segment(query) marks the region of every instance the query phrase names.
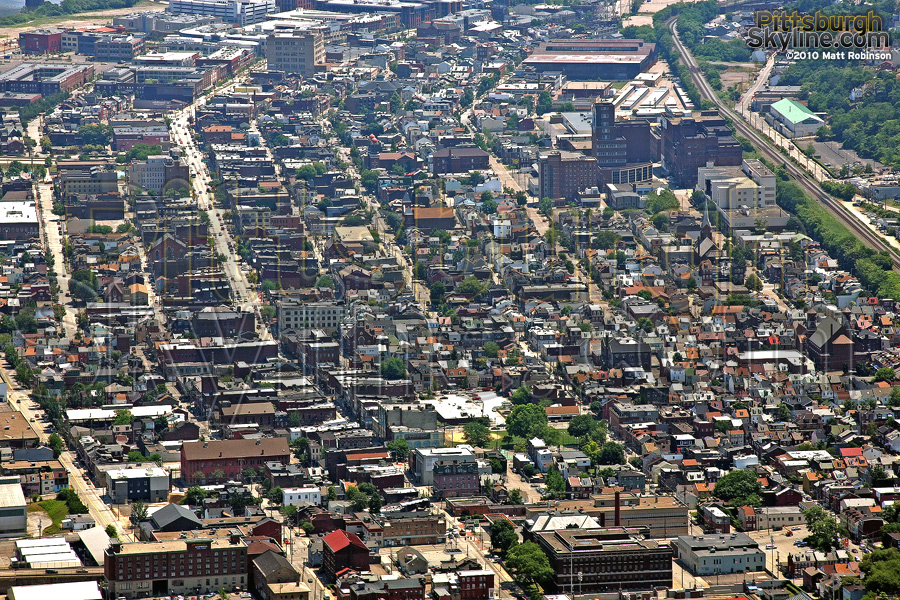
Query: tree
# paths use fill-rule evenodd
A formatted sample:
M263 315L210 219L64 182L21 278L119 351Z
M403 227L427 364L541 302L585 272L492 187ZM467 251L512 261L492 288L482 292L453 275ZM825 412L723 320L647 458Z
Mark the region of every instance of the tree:
M552 110L553 101L552 97L548 90L543 90L539 95L537 102L536 111L538 115L542 115Z
M283 500L283 491L281 487L277 486L269 490L268 494L266 495L269 501L273 504L282 504Z
M588 435L593 430L597 423L592 415L588 414L582 414L574 417L570 420L567 431L571 436L580 438Z
M456 291L462 294L472 294L475 296L481 295L485 289L485 285L480 282L475 276L471 276L456 285Z
M397 357L391 357L382 362L380 370L382 376L388 380L396 380L404 378L407 373L405 364L403 360Z
M315 285L316 288L328 288L335 289L335 284L334 279L328 275L322 275L316 280Z
M530 389L527 385L523 385L516 389L516 391L511 395L511 400L514 405L530 404L532 398Z
M378 187L379 175L376 171L365 169L360 172L360 181L364 188L372 193Z
M446 293L446 285L441 281L436 281L429 286L430 296L431 301L437 303L442 301Z
M359 486L351 486L347 488L347 498L350 503L353 510L358 512L365 510L368 506L369 499L367 495L359 489Z
M467 443L473 446L483 448L487 447L490 441L490 429L482 424L477 422L468 422L463 429L465 438Z
M509 549L518 542L518 536L514 526L508 519L498 519L491 524L490 529L490 537L491 547L497 550L501 555L505 555Z
M758 503L761 485L757 479L756 473L750 470L736 469L728 473L717 481L714 488L714 496L733 506L743 506L749 504Z
M488 358L497 358L499 350L499 346L494 342L486 342L483 346L484 355Z
M408 441L404 438L400 438L395 440L391 441L386 444L386 447L393 452L394 452L398 459L405 462L408 458L410 453L410 447Z
M368 505L369 511L372 513L380 513L380 511L384 501L382 497L377 492L369 496Z
M763 288L763 284L759 277L754 273L752 273L746 277L745 284L744 284L750 291L757 292L761 291Z
M333 485L328 487L327 494L327 500L330 501L335 501L337 498L337 494L335 486L334 487Z
M507 503L513 505L519 505L524 504L523 498L520 489L513 489L509 491Z
M543 197L539 202L538 206L538 210L545 216L549 218L552 214L553 210L553 201L548 197Z
M654 328L653 322L649 318L645 317L641 317L637 320L636 324L638 328L646 332L651 332Z
M187 490L182 504L193 506L198 506L202 505L204 500L208 497L208 492L199 486L190 486Z
M110 524L106 526L105 531L108 537L113 538L119 537L118 536L118 530L117 530L115 525L111 524Z
M311 459L310 443L308 438L300 437L290 443L294 450L294 456L300 461L302 465L308 465Z
M308 521L304 521L299 524L300 528L308 535L312 534L315 529L313 525Z
M40 146L43 152L50 152L52 149L52 142L49 137L45 135L41 137L40 142Z
M56 499L66 503L68 514L86 514L89 512L87 507L80 499L74 489L68 488L61 491L57 494Z
M860 565L860 569L865 575L864 582L867 593L865 597L873 599L897 598L897 591L900 586L900 553L895 547L885 549L878 549L865 555Z
M679 209L679 203L674 193L669 189L663 189L659 191L654 190L647 195L646 202L647 211L654 215L661 212L675 210Z
M130 410L122 409L115 412L116 416L114 421L114 425L125 425L133 423L134 418Z
M878 369L875 373L874 380L876 382L886 381L887 382L894 381L895 377L895 372L893 368L887 367L883 367Z
M508 432L512 435L528 439L534 436L539 432L547 425L548 421L545 409L539 405L533 404L522 404L514 406L506 421Z
M617 443L612 441L608 441L602 445L597 463L602 465L621 464L625 464L625 453L623 447Z
M515 545L507 551L506 568L512 572L519 583L527 586L538 584L543 586L550 583L555 573L549 562L547 556L535 542L527 542Z
M48 441L48 446L52 449L54 454L54 458L58 458L64 449L63 439L56 433L54 433L49 436Z
M148 506L143 502L139 500L132 503L130 521L135 528L148 519Z
M823 552L828 552L841 546L841 540L847 533L841 525L821 507L814 506L802 512L807 524L807 528L810 533L805 539L811 548Z
M778 404L778 411L777 416L779 421L785 422L790 421L791 417L791 411L789 407L783 403Z

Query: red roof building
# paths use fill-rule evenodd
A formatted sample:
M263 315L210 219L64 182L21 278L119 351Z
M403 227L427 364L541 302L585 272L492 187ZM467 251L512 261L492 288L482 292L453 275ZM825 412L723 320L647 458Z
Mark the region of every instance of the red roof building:
M360 571L368 571L369 557L369 549L357 535L341 530L336 530L323 538L323 565L326 572L333 577L339 571L350 568Z

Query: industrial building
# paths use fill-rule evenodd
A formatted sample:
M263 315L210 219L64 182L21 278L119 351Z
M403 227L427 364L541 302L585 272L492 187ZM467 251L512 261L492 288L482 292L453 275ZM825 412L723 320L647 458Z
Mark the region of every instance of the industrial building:
M522 64L526 67L531 67L540 72L561 72L570 80L580 81L613 80L623 80L632 79L649 68L656 61L656 51L655 44L635 39L557 39L541 44Z

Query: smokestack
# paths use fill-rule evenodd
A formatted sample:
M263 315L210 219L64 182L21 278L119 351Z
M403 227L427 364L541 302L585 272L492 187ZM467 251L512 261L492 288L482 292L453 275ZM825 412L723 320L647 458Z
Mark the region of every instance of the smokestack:
M615 502L614 521L614 525L617 527L621 526L620 501L620 492L616 490L615 495Z

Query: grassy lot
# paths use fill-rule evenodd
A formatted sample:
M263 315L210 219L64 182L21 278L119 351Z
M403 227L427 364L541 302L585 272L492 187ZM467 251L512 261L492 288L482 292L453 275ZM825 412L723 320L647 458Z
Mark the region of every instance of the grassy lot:
M68 508L66 502L58 500L47 500L36 503L29 504L27 509L29 513L40 512L46 513L53 523L43 530L43 535L51 535L61 532L61 522L68 513Z

